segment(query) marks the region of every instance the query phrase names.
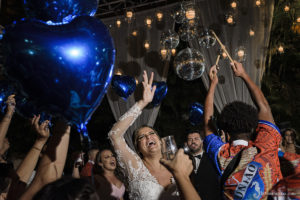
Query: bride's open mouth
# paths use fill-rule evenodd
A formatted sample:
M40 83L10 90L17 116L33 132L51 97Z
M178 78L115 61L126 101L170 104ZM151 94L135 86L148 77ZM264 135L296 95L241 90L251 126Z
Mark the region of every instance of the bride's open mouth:
M147 145L148 148L152 148L152 147L156 146L156 142L151 140L151 141L148 142Z

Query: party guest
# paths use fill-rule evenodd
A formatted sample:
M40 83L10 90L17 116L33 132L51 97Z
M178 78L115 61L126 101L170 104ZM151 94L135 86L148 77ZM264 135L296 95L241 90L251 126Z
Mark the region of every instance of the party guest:
M208 200L212 199L216 200L221 199L221 195L219 178L218 173L213 165L213 164L206 153L203 149L203 143L202 138L200 134L200 131L195 129L196 130L189 130L187 137L187 145L194 159L194 169L191 175L191 179L193 184L202 200Z
M55 181L60 178L61 178L65 164L66 160L69 143L70 132L71 128L66 122L62 121L55 121L53 129L53 135L50 139L46 149L46 151L41 160L39 164L35 178L29 186L25 193L21 196L20 200L27 200L32 199L35 194L44 186L49 183Z
M108 135L112 143L112 145L117 155L118 161L127 179L129 198L133 200L140 200L142 199L149 200L165 199L169 200L181 198L177 194L173 177L170 171L168 171L166 167L159 162L162 156L161 141L157 132L152 128L148 126L143 126L134 131L133 136L133 141L136 151L133 151L126 142L124 137L125 133L128 129L135 121L142 112L142 111L153 99L156 88L156 86L152 86L153 83L154 73L151 73L149 80L146 71L144 71L143 78L143 98L140 100L125 113L114 125Z
M37 134L37 138L34 144L25 157L19 166L16 171L16 176L12 180L8 194L8 199L11 200L15 200L19 199L21 195L25 192L26 184L29 180L34 169L35 168L39 158L39 156L50 135L50 132L48 127L49 121L47 120L39 124L40 116L39 114L38 116L34 116L31 121L32 126L34 126L34 130L35 130Z
M88 161L83 168L80 173L80 176L83 177L91 177L92 173L92 170L95 163L96 157L96 156L99 151L98 149L91 149L90 151L89 149L88 156Z
M296 135L297 135L295 130L291 128L287 128L282 131L282 138L283 138L282 142L282 146L280 147L283 152L288 152L293 153L300 154L300 148L297 144L296 146Z
M225 198L230 199L260 199L264 198L275 183L282 178L278 155L278 147L281 140L281 136L278 128L275 124L269 105L262 92L250 78L244 69L241 63L235 62L231 64L235 76L241 77L246 84L251 94L252 98L258 109L255 108L242 102L233 102L225 106L221 112L217 122L219 128L229 135L229 143L222 142L220 138L214 134L211 126L214 107L214 94L218 81L217 70L215 65L210 69L209 76L211 82L205 102L204 123L206 137L204 141L205 150L213 161L218 170L221 175L221 186L223 189ZM252 140L255 128L257 132L256 139Z
M93 176L92 178L97 192L99 196L100 197L108 200L110 199L114 199L123 200L123 196L125 192L125 187L123 183L120 179L120 173L117 168L117 162L115 156L111 150L109 149L104 149L100 151L99 151L96 157L96 162L94 166L93 172Z

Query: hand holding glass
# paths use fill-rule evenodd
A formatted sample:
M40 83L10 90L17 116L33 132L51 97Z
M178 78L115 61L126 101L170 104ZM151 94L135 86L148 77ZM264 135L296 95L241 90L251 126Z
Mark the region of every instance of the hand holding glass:
M178 149L177 150L177 146L173 135L164 137L161 139L162 143L162 148L161 146L162 154L163 158L167 160L172 160L175 156Z

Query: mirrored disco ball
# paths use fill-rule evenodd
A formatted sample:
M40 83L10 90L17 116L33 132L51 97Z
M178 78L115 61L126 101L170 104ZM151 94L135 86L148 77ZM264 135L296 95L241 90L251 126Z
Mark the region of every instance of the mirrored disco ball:
M216 38L212 36L210 31L208 30L204 30L201 35L198 41L200 46L207 48L209 48L215 45L216 41Z
M163 33L161 37L161 45L167 49L174 49L178 46L179 42L179 35L174 31L170 29L169 30Z
M189 41L194 39L198 36L197 31L197 29L195 25L190 25L189 23L186 23L182 24L179 30L179 33L181 40L185 41Z
M185 9L184 11L183 6L181 3L179 7L172 15L172 16L174 19L176 23L183 23L185 20Z
M181 78L188 81L197 79L197 78L201 77L203 73L205 70L205 61L204 57L201 52L195 49L187 48L182 50L181 50L174 59L174 68L177 75Z

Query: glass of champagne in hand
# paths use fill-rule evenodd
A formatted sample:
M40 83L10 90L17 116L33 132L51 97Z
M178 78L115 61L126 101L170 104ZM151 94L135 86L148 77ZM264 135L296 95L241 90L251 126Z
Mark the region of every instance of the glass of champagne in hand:
M177 151L178 150L177 147L175 140L173 135L168 136L164 137L161 139L162 143L162 148L161 146L162 154L163 158L167 160L172 160L174 158Z

